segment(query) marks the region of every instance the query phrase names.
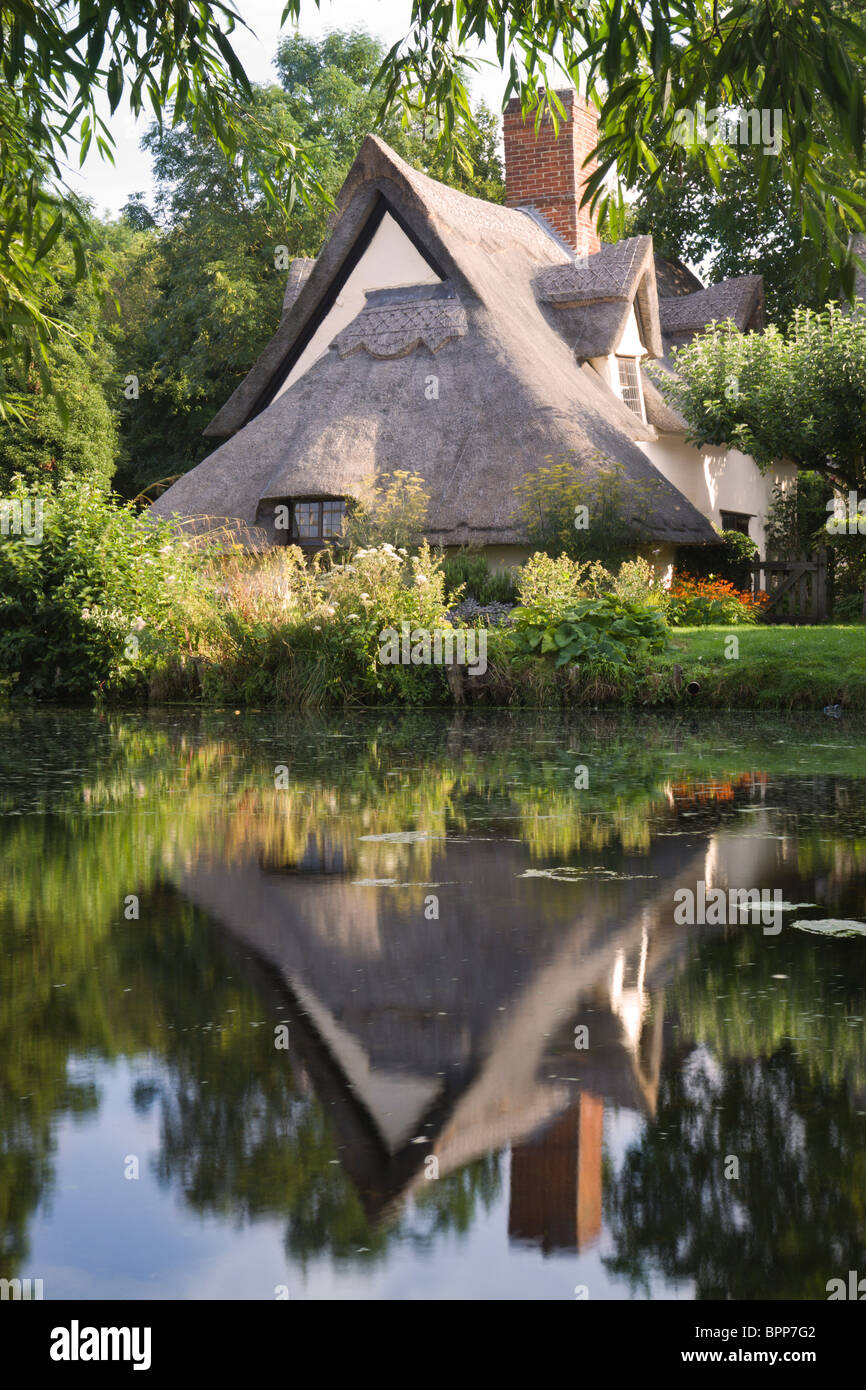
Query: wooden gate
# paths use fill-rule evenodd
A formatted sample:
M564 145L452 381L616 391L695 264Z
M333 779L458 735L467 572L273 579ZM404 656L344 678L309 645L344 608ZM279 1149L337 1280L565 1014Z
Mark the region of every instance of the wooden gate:
M821 622L827 615L827 597L826 554L821 550L812 556L790 561L760 561L750 567L753 577L754 592L767 591L770 600L765 609L766 619L770 622L795 624Z

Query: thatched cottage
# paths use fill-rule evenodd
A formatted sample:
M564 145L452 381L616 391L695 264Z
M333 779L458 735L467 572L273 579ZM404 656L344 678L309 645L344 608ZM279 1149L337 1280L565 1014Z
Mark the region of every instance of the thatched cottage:
M280 325L254 366L205 431L219 444L209 456L165 492L152 507L155 515L228 518L278 544L289 541L314 548L339 531L345 506L369 477L403 468L420 474L431 497L428 536L437 545L482 544L493 563L520 561L528 551L516 514L514 485L548 460L573 460L591 471L603 459L617 463L650 501L646 517L656 558L666 564L680 545L714 542L712 523L744 530L763 548L764 524L775 479L735 450L698 450L685 442L685 423L664 401L644 369L717 319L732 318L743 332L762 327L761 278L745 276L705 288L683 265L660 258L646 235L603 246L581 197L597 132L593 113L573 91L563 91L567 118L556 137L550 123L523 122L517 101L505 113L506 206L494 205L453 190L412 169L375 135L366 137L340 193L328 238L317 258L291 264Z

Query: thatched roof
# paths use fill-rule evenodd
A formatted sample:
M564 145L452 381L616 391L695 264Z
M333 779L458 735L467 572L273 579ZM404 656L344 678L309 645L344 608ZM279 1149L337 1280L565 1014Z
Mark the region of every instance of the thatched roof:
M685 295L662 299L659 304L660 323L665 337L679 343L702 331L713 321L721 322L730 319L742 331L763 327L763 282L761 276L744 276L733 279L726 279L699 291Z
M162 495L152 508L157 515L233 515L248 526L261 522L269 498L357 495L368 477L404 467L419 473L431 494L429 539L438 544L526 542L515 516L514 488L523 477L549 460L572 460L591 471L603 460L618 464L636 485L653 487L653 505L642 508L654 539L683 544L715 540L710 524L651 464L634 441L654 439L654 430L627 408L596 372L576 358L610 352L617 323L624 323L634 302L649 353L662 351L651 238L634 238L589 258L595 267L584 271L565 258L562 244L531 215L469 197L416 172L375 136L367 137L341 191L330 235L315 263L293 270L295 296L258 361L205 432L227 441ZM371 294L359 316L336 337L329 351L277 395L386 212L398 223L443 283ZM430 373L438 377L438 399L426 399L424 387ZM572 338L573 315L583 316L578 345Z
M660 299L688 295L700 291L704 288L702 282L677 258L656 252L654 257L657 289Z
M673 407L668 404L655 382L644 369L641 373L645 407L648 421L661 433L685 433L687 429L687 422ZM661 358L658 365L667 368L667 364Z
M281 317L285 317L293 305L316 263L314 258L299 257L292 260L285 292Z
M603 246L599 252L586 258L585 263L572 262L544 269L537 277L535 286L538 299L554 309L560 330L580 359L605 356L615 351L634 305L647 351L653 356L661 354L662 346L652 241L647 235Z

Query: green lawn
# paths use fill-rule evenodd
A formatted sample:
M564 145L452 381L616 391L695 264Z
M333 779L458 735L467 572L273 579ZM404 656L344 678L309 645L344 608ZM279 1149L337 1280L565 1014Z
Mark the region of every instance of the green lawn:
M708 627L673 630L671 651L652 662L659 679L657 693L659 702L667 703L669 698L705 707L743 709L773 708L820 711L826 705L840 703L844 709L866 711L866 626L829 626L801 627L780 625L749 627ZM674 665L681 666L683 686L694 680L701 686L698 694L676 696ZM726 640L732 636L738 638L738 656L725 658Z

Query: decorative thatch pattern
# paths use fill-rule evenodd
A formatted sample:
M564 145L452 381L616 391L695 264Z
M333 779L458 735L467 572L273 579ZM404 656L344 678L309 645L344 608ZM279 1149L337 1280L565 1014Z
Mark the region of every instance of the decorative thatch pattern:
M678 339L701 332L713 321L732 320L741 331L762 326L763 293L761 276L746 276L733 279L727 279L695 293L660 300L659 311L663 334Z
M661 354L662 344L651 237L644 236L625 240L613 245L603 245L601 251L583 261L575 260L542 270L536 278L535 287L538 298L554 310L560 330L581 360L604 356L614 351L621 338L633 304L637 310L646 346L652 357Z
M391 303L381 307L368 305L334 340L333 344L342 359L362 349L377 359L400 358L424 344L434 354L448 341L465 335L467 331L466 312L457 300L431 299Z

